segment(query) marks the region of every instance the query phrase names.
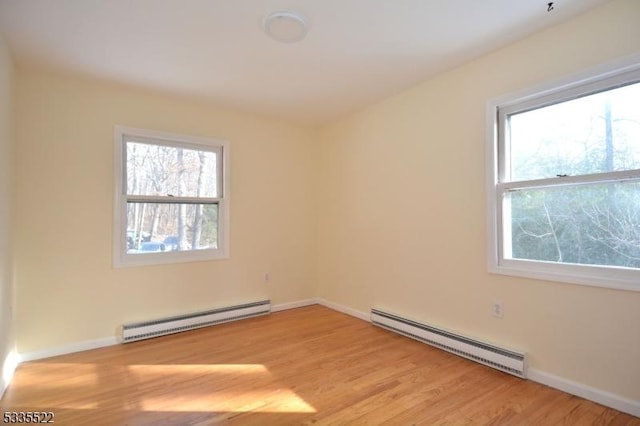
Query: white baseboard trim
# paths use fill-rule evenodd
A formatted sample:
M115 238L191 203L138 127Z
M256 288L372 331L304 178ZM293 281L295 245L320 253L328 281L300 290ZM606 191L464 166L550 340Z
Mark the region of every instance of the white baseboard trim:
M62 346L23 353L18 355L19 362L26 362L31 361L88 350L119 344L119 340L115 337L106 337L98 339L78 342ZM271 311L274 312L317 304L319 303L317 299L306 299L303 300L280 304L276 305L272 305Z
M308 299L291 302L274 305L273 304L271 308L271 312L275 312L302 307L318 304L318 299L312 298L314 299Z
M92 340L78 342L67 345L19 354L19 362L25 362L32 361L77 352L115 345L119 343L116 337L108 337Z
M13 350L8 353L2 364L2 368L0 378L0 400L4 394L10 383L14 373L19 363L19 357L17 353Z
M603 405L640 418L640 402L627 399L611 393L579 383L539 370L532 368L527 368L527 378L530 380ZM365 321L370 322L370 315L352 308L319 298L316 303L329 308L344 313Z
M26 362L31 361L88 350L120 344L117 338L114 336L91 340L78 342L62 346L19 354L19 362ZM271 311L274 312L317 304L318 304L318 299L307 299L303 300L280 304L271 306Z
M337 311L343 313L347 314L356 318L369 322L371 322L370 315L367 313L362 312L352 308L329 301L325 299L319 298L316 302L321 305Z
M539 370L530 367L527 371L527 378L531 380L554 388L573 395L589 400L640 418L640 401L633 401L608 392L579 383Z

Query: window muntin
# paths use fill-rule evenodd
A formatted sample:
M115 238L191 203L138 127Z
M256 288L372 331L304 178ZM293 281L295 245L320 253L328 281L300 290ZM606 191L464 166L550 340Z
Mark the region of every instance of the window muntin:
M542 94L495 104L491 128L496 129L495 148L490 175L493 187L490 191L495 211L490 214L496 225L490 225L493 243L491 270L499 273L618 288L640 290L640 158L640 71L636 65L635 69L569 86L561 90L547 90Z
M166 263L223 258L228 257L228 189L226 179L227 174L225 156L228 150L227 143L212 140L116 126L116 217L114 231L114 265L119 266Z

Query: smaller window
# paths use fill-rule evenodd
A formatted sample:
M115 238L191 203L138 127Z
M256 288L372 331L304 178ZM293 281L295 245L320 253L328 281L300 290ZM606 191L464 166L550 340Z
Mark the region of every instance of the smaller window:
M228 258L228 209L229 199L227 178L228 174L227 166L228 145L224 142L201 138L116 126L115 135L116 192L115 197L114 266L143 265Z

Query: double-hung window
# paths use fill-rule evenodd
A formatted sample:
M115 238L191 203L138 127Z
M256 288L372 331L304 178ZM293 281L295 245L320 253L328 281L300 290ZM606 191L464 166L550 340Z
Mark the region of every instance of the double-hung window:
M490 270L498 273L640 291L640 71L638 66L631 66L625 70L523 97L498 101L490 105L491 122L489 187L490 201Z
M114 266L157 264L226 258L228 254L229 225L228 210L229 203L227 162L228 144L222 141L116 126L115 133L115 173Z

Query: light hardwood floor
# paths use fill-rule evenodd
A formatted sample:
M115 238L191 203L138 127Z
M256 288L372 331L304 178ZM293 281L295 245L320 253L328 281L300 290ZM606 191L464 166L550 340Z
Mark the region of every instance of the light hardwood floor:
M425 424L591 425L595 424L640 425L640 419L529 381L519 379L376 327L364 321L316 305L125 345L121 345L20 364L0 406L3 411L42 411L55 413L55 425L203 425L221 422L257 425L290 424L356 425L361 424Z

